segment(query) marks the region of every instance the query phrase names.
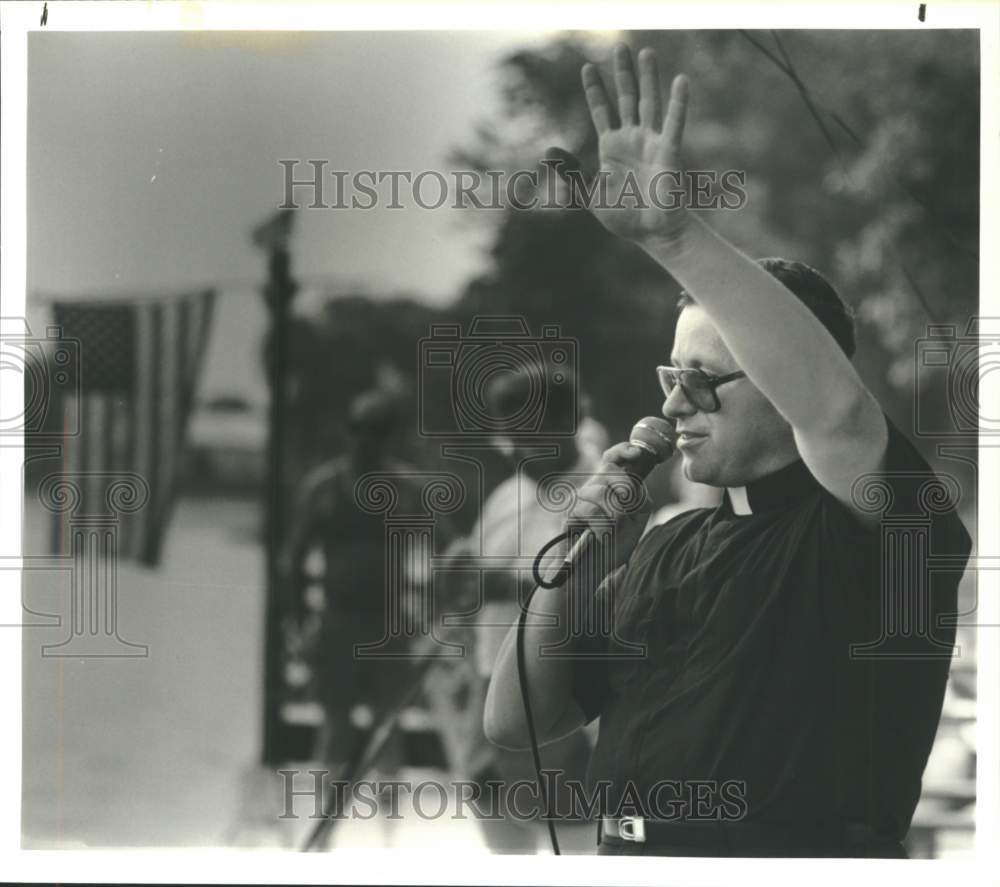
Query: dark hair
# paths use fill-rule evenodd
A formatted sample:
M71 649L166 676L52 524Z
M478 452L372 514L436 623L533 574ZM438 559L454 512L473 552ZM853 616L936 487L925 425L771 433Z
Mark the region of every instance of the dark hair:
M345 424L347 430L353 437L371 442L385 439L398 430L401 421L399 401L391 393L376 388L364 391L356 396L350 404Z
M843 300L831 284L817 271L804 263L778 258L763 258L756 261L760 266L783 284L805 304L827 329L848 357L852 357L856 347L854 313ZM680 309L696 302L687 292L682 291L676 307Z
M557 373L556 369L543 362L527 361L516 369L496 375L487 384L485 399L488 410L496 417L512 417L531 403L541 400L543 405L542 420L539 427L533 430L538 434L562 433L568 428L576 428L579 407L576 394L575 374L569 368L559 368L560 384L552 384L552 379ZM518 430L516 418L510 431Z

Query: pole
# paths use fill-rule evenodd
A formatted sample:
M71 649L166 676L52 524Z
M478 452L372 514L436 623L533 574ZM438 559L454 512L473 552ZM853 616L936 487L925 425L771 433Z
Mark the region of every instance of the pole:
M282 623L285 607L280 581L279 561L286 535L285 456L284 430L286 426L287 402L286 386L287 376L288 333L291 303L298 287L292 277L288 242L293 216L290 211L280 211L254 230L253 238L256 245L268 251L268 279L264 293L271 317L270 403L267 454L268 473L265 499L266 591L262 763L267 766L281 762L283 749L279 740L280 719Z

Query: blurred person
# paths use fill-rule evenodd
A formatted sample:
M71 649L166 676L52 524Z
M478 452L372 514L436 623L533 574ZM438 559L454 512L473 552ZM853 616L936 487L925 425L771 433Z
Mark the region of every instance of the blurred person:
M297 498L282 566L286 587L294 595L293 606L299 631L314 625L312 640L302 640L309 646L319 700L324 710L324 721L317 735L314 757L325 764L344 764L356 755L383 713L391 708L408 679L414 663L406 658L391 659L355 656L354 645L377 644L386 634L386 526L382 515L365 512L355 501L355 483L369 472L389 473L400 498L400 513L421 512L421 489L413 477L414 467L390 455L402 430L402 405L396 392L376 388L359 394L350 405L346 422L348 451L315 468L303 480ZM396 733L380 758L380 767L389 773L398 769L402 762L402 741ZM318 571L308 558L311 549L321 551L322 597L309 592L309 574ZM389 636L388 646L380 652L396 655L409 651L408 643L400 636ZM440 518L435 525L436 541L444 547L452 533L448 521Z
M613 570L596 586L585 578L565 588L535 590L530 609L548 619L529 619L524 643L530 700L542 751L599 716L601 731L588 771L592 785L601 784L600 855L906 857L904 846L941 712L954 641L958 578L972 542L947 494L927 509L927 490L945 488L915 448L885 414L851 363L855 332L849 309L820 273L796 261L747 258L682 205L665 204L632 199L591 210L606 229L637 244L684 288L669 364L656 368L686 478L722 492L719 505L688 510L642 536L650 507L621 514L605 496L610 480L621 481L641 452L623 443L606 451L600 470L580 489L575 521L615 520ZM595 66L584 65L582 76L609 191L650 194L663 171L678 173L689 85L681 74L663 102L654 53L640 52L638 77L629 47L618 46L614 60L617 101L612 102ZM510 630L498 657L488 693L484 730L503 749L529 748L515 653L516 631ZM909 562L882 564L894 551L883 543L881 504L894 514L929 511L930 548L955 566L931 584L924 550L914 545ZM578 659L538 656L539 647L561 640L570 606L614 615L614 636L576 636ZM924 631L887 630L910 617L926 621ZM877 644L877 655L856 655L852 644ZM580 168L578 159L553 150L565 169ZM922 608L918 613L885 612L905 601Z
M566 509L557 506L565 500L552 490L552 485L567 482L577 487L595 469L608 440L607 430L585 412L588 400L568 381L548 390L542 427L532 435L497 434L493 443L506 457L513 472L490 493L465 544L466 553L483 558L484 601L472 639L473 653L472 697L468 712L475 727L467 734L464 765L489 798L487 783L496 779L509 788L520 780L534 781L535 773L531 752L503 750L489 743L482 730L486 690L502 640L519 615L523 593L531 588L531 563L538 550L565 530ZM592 743L582 731L546 747L542 753L542 767L561 771L556 780L558 798L551 801L560 812L570 810L566 780L583 781ZM495 852L536 852L539 838L538 823L505 807L499 820L479 819L486 843ZM539 370L530 366L496 377L486 391L486 400L491 416L513 416L529 397ZM576 839L593 846L589 828ZM558 433L575 425L574 436Z

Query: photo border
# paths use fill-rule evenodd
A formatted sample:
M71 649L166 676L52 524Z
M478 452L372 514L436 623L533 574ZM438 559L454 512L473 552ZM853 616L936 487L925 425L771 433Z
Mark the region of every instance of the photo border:
M716 28L724 20L727 28L848 29L973 28L979 30L981 58L981 205L980 315L1000 315L996 242L1000 242L995 197L998 193L998 108L1000 5L930 2L921 23L917 3L759 4L590 3L574 2L502 3L173 3L49 2L45 26L41 25L43 2L1 3L0 70L3 145L0 173L0 221L3 237L1 317L24 316L26 280L26 147L28 34L41 31L274 30L526 30L496 27L497 22L530 22L536 31ZM719 884L761 879L825 885L905 876L908 884L987 883L1000 864L1000 720L997 703L1000 674L998 571L985 569L978 575L981 634L978 646L977 747L989 753L977 755L977 827L975 861L941 860L759 860L597 857L495 856L484 867L482 854L448 853L448 870L440 870L440 851L336 850L329 855L257 850L25 850L20 847L21 632L9 631L0 645L0 670L7 716L0 740L0 871L4 880L175 881L269 883L384 883L391 878L425 884L475 883L634 884ZM0 508L0 556L21 556L23 447L0 446L0 474L4 479ZM980 447L977 545L1000 539L1000 466L996 447ZM0 623L14 624L20 619L20 571L0 570ZM23 401L23 391L0 373L0 397L8 414ZM1000 553L978 550L984 558Z

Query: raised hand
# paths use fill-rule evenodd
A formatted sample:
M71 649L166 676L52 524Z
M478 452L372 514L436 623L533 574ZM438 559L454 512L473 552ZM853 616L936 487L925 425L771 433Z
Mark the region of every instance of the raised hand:
M644 245L655 242L659 245L667 245L680 239L687 221L687 214L682 204L675 209L662 208L671 205L670 193L682 188L680 152L688 98L688 83L683 74L674 77L665 114L663 106L655 53L647 47L638 53L639 78L637 82L631 50L624 44L615 48L614 60L617 112L612 104L596 66L587 63L581 70L587 103L597 132L601 175L605 178L606 202L596 195L587 201L595 217L611 232ZM563 161L558 171L562 174L580 166L575 157L559 149L549 149L548 158Z

